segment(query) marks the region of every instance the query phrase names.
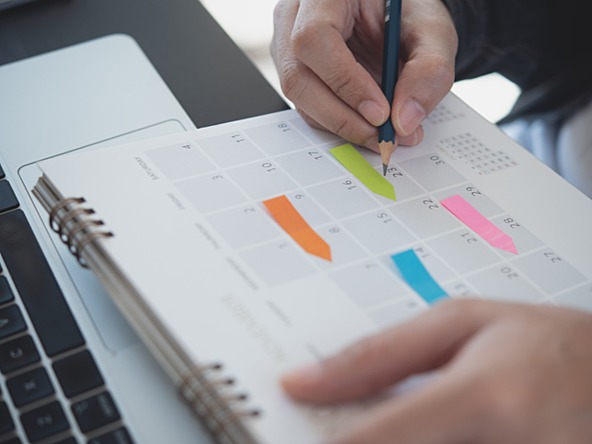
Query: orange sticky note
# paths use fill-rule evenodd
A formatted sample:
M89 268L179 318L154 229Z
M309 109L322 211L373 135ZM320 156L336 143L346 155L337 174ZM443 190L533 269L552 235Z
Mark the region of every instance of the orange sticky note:
M329 261L333 260L332 259L330 246L311 228L285 195L263 201L264 204L274 219L290 237L308 253Z

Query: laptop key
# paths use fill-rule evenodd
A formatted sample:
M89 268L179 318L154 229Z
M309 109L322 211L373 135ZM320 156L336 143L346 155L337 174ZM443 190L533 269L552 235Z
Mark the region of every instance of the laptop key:
M77 442L75 438L73 437L68 437L64 439L56 442L53 444L77 444Z
M26 330L26 324L19 307L13 304L0 309L0 340L20 332Z
M71 409L82 432L86 433L116 421L120 419L120 415L111 396L108 392L104 392L97 395L72 404Z
M11 187L9 182L5 180L0 180L0 212L8 211L8 210L16 208L20 205Z
M4 402L0 402L0 435L14 430L15 426L10 414L7 404Z
M89 351L85 350L55 362L53 366L54 371L66 396L70 398L86 391L104 384L103 379Z
M14 295L7 280L5 276L0 276L0 305L10 302L14 299Z
M58 400L47 404L21 415L21 423L30 442L36 442L54 435L69 428L69 424L62 408Z
M32 338L28 335L25 335L4 343L0 344L0 371L4 374L6 374L39 361L40 357Z
M7 268L11 275L12 279L46 352L50 357L84 344L84 340L68 306L29 224L21 210L16 210L6 213L0 214L0 250Z
M44 398L53 394L54 389L48 375L44 367L40 367L12 378L6 382L7 387L15 406L19 407Z
M133 444L133 441L130 436L126 429L122 427L111 432L101 435L90 440L87 444Z

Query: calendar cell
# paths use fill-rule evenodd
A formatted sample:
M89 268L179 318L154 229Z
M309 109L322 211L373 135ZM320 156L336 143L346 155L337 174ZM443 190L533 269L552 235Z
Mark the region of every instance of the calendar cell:
M358 182L352 176L344 176L342 179L336 180L308 188L309 193L335 218L343 218L351 216L377 208L380 205L365 191L365 187Z
M310 140L316 145L334 142L340 139L334 134L329 132L316 129L307 124L304 120L301 119L289 120L290 125L295 128L303 134L306 138Z
M427 305L422 301L419 298L409 295L388 305L382 306L368 313L369 317L377 324L380 329L384 329L401 324L415 317L428 309Z
M461 175L450 165L446 162L440 154L434 153L433 154L418 157L400 163L401 168L405 171L429 192L456 185L466 181L466 179Z
M475 186L469 183L465 183L465 184L458 186L446 191L435 193L435 196L439 202L454 195L459 195L480 213L485 217L489 219L495 216L497 216L503 213L503 209L501 208Z
M524 256L513 261L514 265L550 295L585 281L586 277L578 271L554 251L548 248Z
M280 237L281 233L277 226L273 223L268 215L264 213L260 207L251 204L212 214L207 218L212 225L223 237L231 247L238 249L274 239Z
M392 163L387 170L386 179L394 186L398 202L418 196L423 193L419 186L403 171ZM378 196L379 200L384 204L388 205L393 202ZM382 164L377 169L382 175Z
M289 200L296 209L306 221L312 227L329 223L331 220L325 211L320 208L314 201L309 194L303 191L295 191L297 192L289 193L286 195Z
M512 238L513 241L519 254L527 253L544 245L542 241L535 236L522 225L514 218L507 214L495 218L494 217L491 222ZM501 250L497 250L504 258L511 258L515 257L515 254Z
M312 144L287 122L280 122L269 125L261 126L245 130L245 133L262 149L270 156L278 155L310 146Z
M442 287L450 297L454 299L463 298L475 298L477 294L475 290L466 282L460 279L444 283Z
M581 310L592 312L592 284L588 283L587 284L566 292L556 297L555 300L559 305Z
M491 265L499 261L499 257L495 255L480 237L470 230L465 229L461 229L428 241L427 244L435 253L446 259L446 261L453 269L462 274L472 272Z
M423 197L391 206L389 209L397 218L403 222L408 229L420 238L433 236L457 228L461 228L462 224L436 201L428 196Z
M373 254L378 254L402 249L412 243L416 242L416 238L387 210L378 210L344 221L343 226L365 247Z
M209 172L214 171L216 168L199 150L195 144L189 142L181 144L168 146L152 149L145 152L148 156L169 180L174 181Z
M198 143L202 150L221 168L225 168L239 165L245 163L252 162L264 158L264 153L259 149L242 133L238 131L235 131L230 133L203 139L200 139Z
M275 161L265 159L260 161L227 170L228 174L249 197L255 200L259 200L273 196L283 194L298 187L296 183L285 174Z
M358 151L367 162L372 166L376 168L382 168L382 160L379 154L369 149L354 144L354 145Z
M476 289L478 296L487 299L528 303L533 303L543 299L543 294L534 287L524 276L518 269L510 265L502 264L477 273L467 278L467 281Z
M438 284L451 280L456 276L452 269L438 257L427 247L421 244L412 247L420 261L431 276ZM405 282L402 277L390 254L381 258L384 265L396 276L403 282Z
M331 250L332 260L329 262L316 258L312 258L321 268L326 269L347 264L360 259L366 256L366 254L360 245L338 224L331 224L329 225L315 229L322 239L329 244Z
M328 159L324 151L314 148L301 151L278 157L275 160L302 186L308 186L343 176L344 172Z
M378 262L373 260L369 260L329 273L329 276L342 291L346 294L359 306L364 309L368 309L375 306L400 297L408 291L402 284L398 281Z
M217 210L223 209L245 202L246 200L245 196L235 187L224 173L212 173L198 177L176 182L176 186L198 211L206 213Z
M255 271L260 278L270 286L274 286L286 283L315 273L315 268L304 257L301 248L286 239L278 241L244 250L239 254L245 263Z

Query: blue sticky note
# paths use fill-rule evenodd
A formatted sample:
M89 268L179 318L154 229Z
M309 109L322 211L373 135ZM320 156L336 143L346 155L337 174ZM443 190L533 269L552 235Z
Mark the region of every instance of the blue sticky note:
M413 249L410 249L394 255L392 257L403 278L411 288L429 304L432 304L438 300L447 297L446 293L437 283L432 277L416 254Z

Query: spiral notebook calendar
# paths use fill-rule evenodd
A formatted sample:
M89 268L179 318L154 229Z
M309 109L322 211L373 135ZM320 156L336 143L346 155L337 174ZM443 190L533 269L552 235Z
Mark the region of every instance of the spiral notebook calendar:
M219 442L315 443L365 408L360 405L315 409L293 403L282 392L277 382L284 371L329 355L361 337L411 318L443 298L471 296L528 303L559 304L592 310L592 236L592 205L589 200L451 94L425 119L425 139L418 147L397 149L385 178L381 174L381 156L313 129L292 110L132 144L57 157L40 163L43 175L34 192L50 214L50 223L80 262L96 272L124 314L180 388L182 393Z

